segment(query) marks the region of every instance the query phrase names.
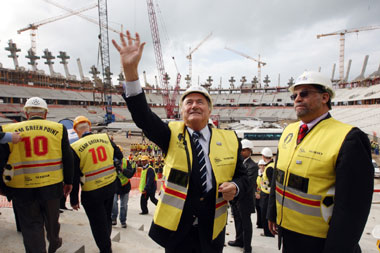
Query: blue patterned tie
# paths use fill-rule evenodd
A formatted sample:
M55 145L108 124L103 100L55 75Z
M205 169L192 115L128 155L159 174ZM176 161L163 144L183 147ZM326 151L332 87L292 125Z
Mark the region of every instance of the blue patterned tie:
M199 138L203 135L199 132L194 131L194 132L192 135L193 140L195 145L195 151L197 155L199 165L201 189L203 194L207 193L207 171L206 166L205 157L202 146L201 145L199 141Z

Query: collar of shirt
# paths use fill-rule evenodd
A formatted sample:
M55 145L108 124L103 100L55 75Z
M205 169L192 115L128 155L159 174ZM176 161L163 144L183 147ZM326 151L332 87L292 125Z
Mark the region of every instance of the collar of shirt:
M243 164L249 159L251 158L249 157L248 157L244 159Z
M320 121L325 118L328 114L328 112L326 112L326 113L317 118L312 121L308 123L304 123L303 121L300 121L300 126L304 124L307 124L308 130L308 132Z
M210 139L210 130L207 124L203 129L199 131L202 135L201 139L200 137L200 142L204 142L209 143ZM187 128L190 135L191 137L192 135L194 131L194 130L188 127Z

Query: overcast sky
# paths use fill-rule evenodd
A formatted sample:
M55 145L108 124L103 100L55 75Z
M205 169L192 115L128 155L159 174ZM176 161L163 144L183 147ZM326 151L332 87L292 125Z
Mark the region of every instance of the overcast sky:
M226 50L225 46L236 49L256 59L261 54L261 60L268 64L262 68L262 78L268 75L271 81L270 86L278 86L278 78L280 73L280 86L285 86L291 76L295 78L305 70L319 70L331 78L333 63L337 64L335 78L338 78L339 50L339 36L328 36L317 40L316 35L346 29L380 25L380 0L214 0L156 0L159 6L159 11L156 7L165 68L171 78L171 86L175 81L176 69L171 56L174 56L182 77L181 87L185 86L184 78L189 71L189 64L186 58L190 47L195 48L210 32L214 33L193 55L193 82L204 82L210 75L214 80L214 87L218 86L221 79L223 87L229 87L228 79L233 75L237 81L244 75L249 82L257 74L257 63ZM48 48L56 56L61 51L66 51L70 57L69 64L70 73L80 77L76 61L80 57L86 77L90 77L89 71L92 64L101 68L98 58L98 39L99 27L77 16L73 16L46 24L37 29L37 55L41 56L44 49ZM30 38L29 31L17 35L17 30L35 22L61 15L64 11L42 0L2 0L0 11L0 63L7 68L15 68L5 49L10 38L20 47L19 60L20 65L29 68L25 56L30 46ZM154 77L157 72L146 1L142 0L108 0L108 11L109 25L120 31L122 25L133 33L139 32L142 40L147 42L139 68L140 74L145 69L149 83L154 84ZM353 79L360 74L365 55L369 55L366 76L378 69L380 62L380 29L346 34L345 55L345 70L349 59L353 59L349 79ZM73 9L85 7L97 2L96 0L54 0L67 7ZM110 41L111 70L116 78L120 72L120 62L118 54ZM83 13L95 19L99 18L96 8ZM55 71L64 74L63 66L55 59ZM38 68L49 72L43 60L39 60ZM117 33L109 32L110 39L120 39Z

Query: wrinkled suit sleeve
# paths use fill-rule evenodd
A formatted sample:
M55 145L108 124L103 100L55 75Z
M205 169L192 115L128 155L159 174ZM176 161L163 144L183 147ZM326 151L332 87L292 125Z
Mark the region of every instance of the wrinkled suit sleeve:
M362 131L357 128L353 128L348 134L340 150L336 164L336 175L335 198L334 208L326 241L324 252L353 252L357 245L363 232L370 211L374 185L374 169L372 164L370 144L368 138Z

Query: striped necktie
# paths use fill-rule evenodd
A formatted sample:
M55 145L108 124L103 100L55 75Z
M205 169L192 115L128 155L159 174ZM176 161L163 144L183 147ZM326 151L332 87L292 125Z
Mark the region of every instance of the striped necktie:
M202 135L200 132L193 131L195 132L192 135L193 141L195 145L195 153L196 151L199 166L200 176L201 189L203 194L207 193L207 171L206 166L205 157L202 146L201 145L199 141L199 137L200 139Z
M302 126L301 124L299 131L297 139L297 146L300 143L305 136L308 130L308 128L307 124L303 124Z

